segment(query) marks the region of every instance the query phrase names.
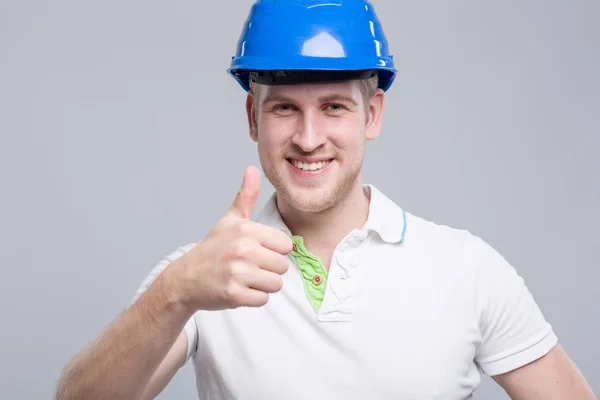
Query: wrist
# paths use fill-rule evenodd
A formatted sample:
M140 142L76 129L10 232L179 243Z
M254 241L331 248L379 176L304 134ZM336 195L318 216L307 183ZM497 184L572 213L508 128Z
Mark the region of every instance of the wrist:
M185 298L184 287L183 283L178 272L178 265L172 264L163 271L157 280L159 292L160 291L162 300L168 310L185 314L190 316L195 312Z

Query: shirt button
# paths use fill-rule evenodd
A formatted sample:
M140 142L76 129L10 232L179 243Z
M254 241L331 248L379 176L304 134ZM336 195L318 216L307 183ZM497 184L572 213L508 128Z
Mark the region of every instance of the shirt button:
M318 286L323 282L323 278L318 274L317 274L313 276L312 281L316 286Z
M297 247L295 243L293 245L293 251L297 251Z

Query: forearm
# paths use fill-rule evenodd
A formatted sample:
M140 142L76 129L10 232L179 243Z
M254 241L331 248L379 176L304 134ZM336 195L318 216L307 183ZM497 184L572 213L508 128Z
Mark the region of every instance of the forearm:
M165 277L160 275L152 286L92 343L78 353L65 369L58 386L57 400L83 399L95 400L104 399L137 399L142 395L151 377L183 329L184 325L193 313L178 303Z
M494 376L494 380L500 384L513 400L530 400L539 399L548 400L552 399L595 400L596 396L575 364L570 358L561 345L556 345L548 354L520 368L501 375Z

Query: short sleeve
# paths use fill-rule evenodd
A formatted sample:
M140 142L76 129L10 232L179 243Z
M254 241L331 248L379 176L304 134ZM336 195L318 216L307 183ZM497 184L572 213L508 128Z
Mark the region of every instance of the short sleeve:
M153 268L140 285L132 301L133 304L141 295L170 264L178 258L182 256L196 246L196 242L185 246L179 247L165 257ZM184 329L187 335L188 342L187 351L185 359L186 364L191 356L195 353L197 345L198 337L197 326L193 315L186 323Z
M481 342L476 354L475 360L483 372L490 376L501 374L516 369L544 356L557 344L557 338L551 326L546 320L524 281L512 265L492 247L479 238L475 238L475 250L476 260L475 269L476 311L478 316L481 335Z

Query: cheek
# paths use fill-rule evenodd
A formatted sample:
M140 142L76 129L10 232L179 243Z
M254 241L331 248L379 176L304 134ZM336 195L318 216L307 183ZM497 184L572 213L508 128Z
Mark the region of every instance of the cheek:
M280 158L282 153L285 151L286 147L285 142L282 142L281 137L273 131L263 130L258 130L258 140L257 142L259 155L263 161L269 163L273 163L275 159Z
M290 121L275 121L264 118L258 126L257 128L258 136L258 146L265 151L274 151L283 150L283 149L291 139L293 132L293 123Z
M355 121L348 121L348 123L338 124L330 130L331 134L328 135L330 142L337 148L349 153L362 151L366 138L366 131L364 126L359 124Z

